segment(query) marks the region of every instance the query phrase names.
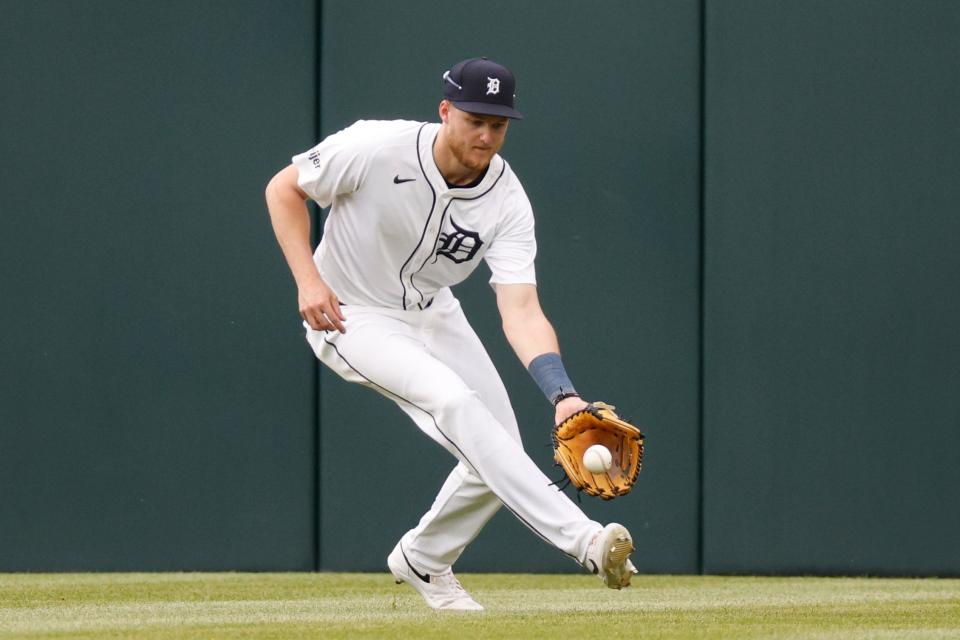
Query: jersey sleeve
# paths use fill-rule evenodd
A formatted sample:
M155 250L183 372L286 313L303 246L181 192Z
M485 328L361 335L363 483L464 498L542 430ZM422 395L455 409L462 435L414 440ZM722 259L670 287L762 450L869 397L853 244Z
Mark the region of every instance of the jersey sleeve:
M292 158L292 162L298 169L298 186L322 207L328 207L337 196L356 191L362 182L369 164L370 149L369 140L364 121L359 121L349 127L329 136L311 149Z
M484 257L491 271L490 284L536 284L536 278L534 262L537 250L533 210L526 195L520 187L512 199L513 205L501 224L494 239Z

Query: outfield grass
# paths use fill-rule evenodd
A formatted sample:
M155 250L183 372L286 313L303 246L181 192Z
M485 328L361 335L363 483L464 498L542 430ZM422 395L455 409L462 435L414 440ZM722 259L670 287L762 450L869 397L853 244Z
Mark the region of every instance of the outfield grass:
M960 580L914 579L788 578L638 576L629 590L609 591L592 575L461 575L462 583L488 610L478 614L441 614L430 611L408 585L398 586L385 574L0 574L0 638L151 638L174 639L213 638L405 638L511 638L560 640L642 638L789 638L847 639L866 638L960 638Z

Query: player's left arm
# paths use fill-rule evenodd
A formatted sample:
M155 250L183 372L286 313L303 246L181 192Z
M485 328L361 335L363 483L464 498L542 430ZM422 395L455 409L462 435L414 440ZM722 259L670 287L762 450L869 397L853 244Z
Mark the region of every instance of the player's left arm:
M536 286L532 284L503 284L497 283L495 287L498 308L501 316L503 329L506 338L525 368L529 368L532 361L545 354L559 354L559 345L555 330L545 315L541 307ZM585 408L587 404L579 396L562 399L556 405L555 418L557 425L570 415Z

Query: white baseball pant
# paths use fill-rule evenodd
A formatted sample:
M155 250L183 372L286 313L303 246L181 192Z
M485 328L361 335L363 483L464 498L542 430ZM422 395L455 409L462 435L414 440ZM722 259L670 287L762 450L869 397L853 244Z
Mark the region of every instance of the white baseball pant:
M402 538L403 550L411 562L432 574L447 571L502 504L534 532L578 562L583 562L590 539L603 526L591 520L563 493L556 488L523 450L516 420L505 389L495 367L449 289L443 289L427 309L408 311L344 305L346 334L307 330L307 339L321 361L345 380L367 386L395 401L425 433L460 460L446 480L429 511Z

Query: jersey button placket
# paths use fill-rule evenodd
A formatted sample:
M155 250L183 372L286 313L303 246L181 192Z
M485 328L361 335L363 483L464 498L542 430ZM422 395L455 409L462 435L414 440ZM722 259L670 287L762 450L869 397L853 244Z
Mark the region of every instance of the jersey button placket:
M446 197L442 194L437 200L436 204L429 217L420 246L417 250L408 270L408 276L411 289L408 293L408 309L416 309L420 303L420 294L414 283L415 276L420 271L421 265L425 265L429 260L435 248L437 234L440 227L443 209L446 205Z

